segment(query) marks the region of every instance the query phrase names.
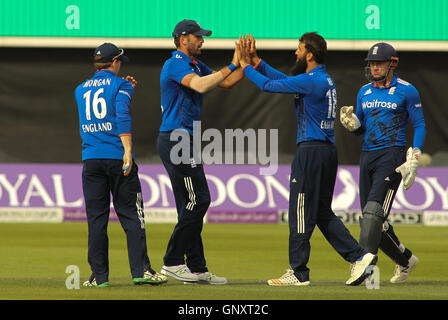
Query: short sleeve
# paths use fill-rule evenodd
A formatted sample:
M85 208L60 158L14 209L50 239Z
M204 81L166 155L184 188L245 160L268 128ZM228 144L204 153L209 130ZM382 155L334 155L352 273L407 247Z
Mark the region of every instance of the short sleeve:
M182 59L172 59L169 63L167 73L167 78L176 82L180 84L181 84L182 79L187 75L193 73L195 73L191 66L185 61Z
M202 61L196 60L200 68L201 72L201 76L205 76L213 73L215 71L210 68L204 63Z

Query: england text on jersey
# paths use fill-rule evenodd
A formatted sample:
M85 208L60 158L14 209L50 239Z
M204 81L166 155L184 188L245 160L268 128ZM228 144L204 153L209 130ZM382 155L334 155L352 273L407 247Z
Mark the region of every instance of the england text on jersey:
M101 123L82 124L82 129L84 133L91 132L98 132L111 131L112 129L112 124L109 122L105 122Z

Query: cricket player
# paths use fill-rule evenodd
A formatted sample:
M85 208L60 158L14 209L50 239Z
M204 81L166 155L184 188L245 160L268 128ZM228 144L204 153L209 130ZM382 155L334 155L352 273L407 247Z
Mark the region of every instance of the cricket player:
M334 145L334 124L337 106L335 83L326 71L325 58L327 51L326 41L315 32L303 34L299 40L299 46L295 53L297 58L293 71L294 76L288 76L274 69L256 55L255 42L252 36L239 38L238 48L240 63L247 78L258 86L262 91L295 95L294 103L298 122L297 149L291 167L289 205L289 260L291 268L279 278L267 280L270 286L310 286L309 268L307 266L310 254L310 238L316 224L336 251L348 262L353 263L350 278L346 281L346 285L359 285L373 271L371 266L377 262L377 256L364 250L351 235L339 218L332 211L331 206L338 165L337 149Z
M360 183L359 187L362 216L360 220L360 245L371 253L376 254L379 248L396 263L395 273L390 280L393 284L406 281L410 273L419 262L418 258L400 242L387 218L390 212L395 195L402 179L404 189L409 189L412 185L416 176L419 162L426 135L426 130L419 93L414 86L398 77L395 73L398 63L398 56L396 51L390 44L382 42L374 45L369 49L366 60L367 64L365 71L369 83L363 86L358 92L357 99L356 114L351 106L341 107L340 120L344 127L356 135L363 135L362 151L360 159ZM413 146L406 151L406 129L409 118L414 128Z
M132 148L132 129L130 111L130 104L137 81L129 75L125 79L118 77L122 63L130 61L123 51L111 43L104 43L94 50L93 61L96 71L93 77L80 84L74 92L79 114L80 133L82 140L82 154L83 166L82 179L88 224L88 259L92 272L90 279L83 286L98 287L109 287L108 241L107 230L110 208L110 193L113 197L113 204L126 235L130 267L134 284L151 284L156 285L167 282L167 278L157 273L151 268L147 252L141 185L138 176L138 167L135 163Z
M235 53L231 64L216 72L211 69L196 57L201 54L201 48L204 41L203 36L211 36L211 31L203 29L195 20L182 20L175 27L173 34L174 42L177 49L165 63L160 75L162 119L157 144L158 152L170 178L175 199L178 216L178 222L175 227L168 244L161 273L182 281L186 283L195 282L214 284L227 284L227 278L217 276L207 270L201 234L203 226L203 219L210 204L210 195L202 164L195 160L193 149L193 122L200 120L202 106L203 94L218 86L226 88L230 88L243 78L244 74L239 67L239 63ZM176 146L180 143L186 143L188 151L184 150L182 156L186 161L179 162L172 158Z

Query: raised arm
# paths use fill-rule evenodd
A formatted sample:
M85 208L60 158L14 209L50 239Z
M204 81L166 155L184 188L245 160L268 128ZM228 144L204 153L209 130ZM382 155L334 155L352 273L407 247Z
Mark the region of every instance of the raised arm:
M256 71L250 63L251 59L249 52L249 45L247 39L241 39L238 44L238 48L240 64L247 78L259 87L262 91L280 93L289 93L294 94L301 93L308 94L312 89L312 82L308 78L307 73L292 77L287 76L278 80L272 80L260 73Z
M259 57L256 50L256 44L255 46L256 41L253 35L248 34L246 38L247 44L248 55L250 59L250 64L259 72L268 78L272 80L276 80L283 79L287 78L288 76L272 67ZM240 42L242 38L243 36L240 38Z
M232 63L237 69L230 74L219 86L219 87L229 89L231 88L241 80L245 76L244 73L241 68L239 68L240 64L239 62L237 48L238 50L237 42L235 42L235 48Z
M182 80L181 83L184 86L192 89L200 93L205 93L213 89L222 83L233 71L228 67L224 67L219 71L202 77L194 73L187 74Z
M243 70L249 80L250 80L259 87L261 91L276 93L286 93L295 94L299 93L306 94L310 92L311 90L312 83L307 79L308 75L304 74L298 76L292 77L286 76L288 77L278 80L272 80L263 75L255 70L251 65L246 65Z

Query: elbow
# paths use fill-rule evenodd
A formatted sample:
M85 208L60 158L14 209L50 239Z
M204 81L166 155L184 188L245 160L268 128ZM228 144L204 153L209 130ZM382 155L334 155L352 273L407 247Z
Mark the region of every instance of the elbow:
M280 92L280 93L283 91L276 91L272 86L268 86L268 83L267 82L265 83L261 85L262 84L258 85L257 83L257 86L260 90L264 92L275 93Z
M203 85L199 85L196 83L191 83L190 86L191 89L201 94L203 94L209 91L209 90L212 89L207 86Z
M419 131L423 134L426 134L427 130L427 128L425 122L422 122L422 123L415 125L414 128L415 131Z
M219 87L225 89L229 89L233 88L235 84L231 84L223 82L223 83L220 84Z
M422 124L422 131L423 129L426 133L427 129L425 122Z
M198 89L193 89L196 91L201 94L203 94L209 91L207 88L196 88Z

